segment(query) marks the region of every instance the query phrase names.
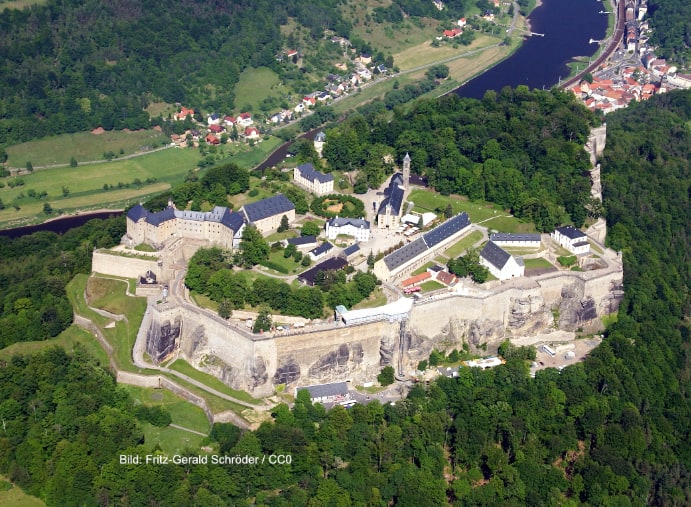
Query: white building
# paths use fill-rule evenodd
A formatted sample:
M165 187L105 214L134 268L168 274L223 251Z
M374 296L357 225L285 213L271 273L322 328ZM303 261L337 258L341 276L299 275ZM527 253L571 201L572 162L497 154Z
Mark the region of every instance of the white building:
M514 247L535 248L539 248L541 244L541 235L537 233L533 234L519 233L495 233L490 236L490 241L502 247Z
M522 258L513 256L490 240L480 253L479 260L480 264L488 268L491 274L498 279L503 281L509 279L523 276L525 268Z
M365 242L369 241L370 233L370 223L364 219L342 218L338 216L327 221L325 227L327 239L334 240L339 235L345 235L354 237L359 242Z
M329 194L334 192L334 180L333 175L323 173L314 169L311 163L298 165L294 170L294 183L308 191L320 196Z
M590 246L587 240L587 236L582 232L572 226L564 226L556 229L550 236L560 245L572 253L578 255L587 254L590 250Z

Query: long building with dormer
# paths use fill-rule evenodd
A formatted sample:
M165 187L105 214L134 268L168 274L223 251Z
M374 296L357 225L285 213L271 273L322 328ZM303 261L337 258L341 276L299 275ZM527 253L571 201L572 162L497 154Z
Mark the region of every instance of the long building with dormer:
M159 249L168 241L180 238L199 240L205 241L212 245L227 249L238 248L245 224L244 216L227 208L219 206L208 212L177 210L174 206L170 205L161 211L153 212L146 210L141 204L137 204L128 211L126 216L127 228L126 240L135 245L145 243Z

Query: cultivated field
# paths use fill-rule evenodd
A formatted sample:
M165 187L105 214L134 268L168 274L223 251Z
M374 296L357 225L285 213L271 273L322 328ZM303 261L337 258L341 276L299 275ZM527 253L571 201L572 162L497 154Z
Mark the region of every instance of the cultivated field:
M42 213L44 204L48 201L54 210L53 215L57 215L59 210L66 212L77 210L122 207L129 201L142 200L149 195L163 191L182 181L189 170L195 167L199 160L199 154L196 150L168 149L144 156L104 163L40 170L18 177L8 177L0 179L5 185L0 191L0 197L6 208L0 211L0 225L21 225L37 215L45 219L50 217ZM47 196L40 198L30 197L30 191L34 191L37 196L46 191ZM23 181L24 185L11 188L10 184ZM147 184L146 179L157 181ZM110 190L104 190L104 185L108 185ZM134 183L137 178L141 183ZM64 188L69 192L64 195Z
M160 147L170 141L165 135L155 130L142 130L138 131L107 131L99 135L88 132L65 134L19 144L7 148L8 158L7 167L24 168L29 160L35 168L44 166L60 164L69 164L72 157L81 162L100 160L104 160L104 153L111 152L120 157Z

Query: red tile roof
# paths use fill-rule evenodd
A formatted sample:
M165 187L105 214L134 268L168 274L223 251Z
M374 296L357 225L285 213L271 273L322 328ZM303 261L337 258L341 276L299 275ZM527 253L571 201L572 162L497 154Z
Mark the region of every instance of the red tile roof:
M406 287L412 285L414 285L430 278L431 276L430 272L426 272L414 276L405 280L401 283L402 287Z

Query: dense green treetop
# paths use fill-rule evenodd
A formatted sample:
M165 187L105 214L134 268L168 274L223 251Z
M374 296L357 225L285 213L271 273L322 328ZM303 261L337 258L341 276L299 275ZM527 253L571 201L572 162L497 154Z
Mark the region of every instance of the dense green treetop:
M298 0L235 0L231 2L212 2L152 1L142 4L125 0L101 1L51 0L22 10L5 9L0 14L0 144L11 144L50 134L81 131L101 126L107 130L126 128L135 129L149 126L149 116L143 109L152 101L178 102L199 109L229 112L234 108L234 87L242 70L248 67L277 66L276 57L287 43L279 29L292 17L309 30L309 37L321 38L326 27L347 37L351 26L343 21L337 9L338 0L317 0L306 3Z
M409 152L412 172L427 175L432 186L443 194L456 193L501 204L518 216L534 223L539 231L549 231L563 223L571 222L580 228L586 218L590 201L589 158L584 148L590 128L599 122L594 115L575 101L573 94L559 90L542 91L520 86L515 89L505 88L499 93L488 91L482 100L467 99L451 94L438 99L417 101L406 113L396 110L392 121L375 110L366 116L354 115L340 125L328 131L324 155L333 169L346 170L359 169L370 187L378 187L393 170L389 155L393 153L398 164Z
M651 20L651 27L653 31L650 38L650 43L656 46L656 53L663 57L668 58L680 65L687 67L691 64L691 26L689 20L691 20L691 4L684 0L651 0L647 3Z

